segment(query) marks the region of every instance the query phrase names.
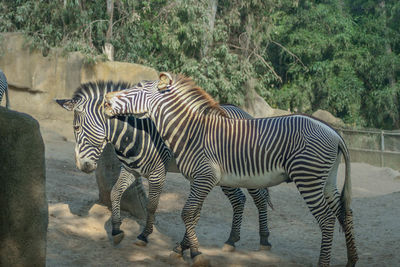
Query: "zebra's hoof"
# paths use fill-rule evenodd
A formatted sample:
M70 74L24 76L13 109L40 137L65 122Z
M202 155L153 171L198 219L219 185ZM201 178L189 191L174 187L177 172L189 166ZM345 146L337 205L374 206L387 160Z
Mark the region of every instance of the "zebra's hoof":
M203 254L199 254L193 258L193 262L191 266L194 267L207 267L211 266L210 263L209 259L205 256Z
M346 265L346 267L354 267L355 266L358 259L358 257L355 259L349 259Z
M112 236L114 245L118 245L121 242L124 237L124 233L122 230L121 232L117 234Z
M259 251L270 251L271 249L271 245L260 245Z
M222 248L222 251L225 252L231 252L235 251L235 246L229 245L231 244L226 244L226 242Z
M143 247L147 246L147 242L144 241L139 239L136 239L134 243L134 244L138 246Z

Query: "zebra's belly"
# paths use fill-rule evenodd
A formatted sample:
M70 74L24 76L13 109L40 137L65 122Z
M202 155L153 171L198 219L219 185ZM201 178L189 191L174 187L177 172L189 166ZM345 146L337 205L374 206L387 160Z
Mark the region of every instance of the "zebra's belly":
M249 188L262 188L274 186L279 184L288 180L288 176L283 169L276 169L276 170L264 173L260 175L248 176L244 175L240 176L234 174L228 173L221 173L219 185L224 186L234 187Z

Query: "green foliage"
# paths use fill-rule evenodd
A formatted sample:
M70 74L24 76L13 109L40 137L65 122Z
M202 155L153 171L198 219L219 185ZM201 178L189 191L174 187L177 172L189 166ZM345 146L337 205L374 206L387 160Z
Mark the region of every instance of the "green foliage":
M257 91L274 107L307 113L311 113L318 109L326 109L346 122L358 126L400 128L400 27L400 2L393 0L386 1L358 0L326 0L322 1L300 0L253 0L249 1L229 0L156 0L148 1L126 0L114 0L113 30L111 39L107 39L107 31L110 25L105 1L83 0L21 0L0 2L0 31L23 31L45 55L51 47L62 47L67 51L80 51L87 55L88 61L97 60L102 53L102 48L106 42L111 42L115 49L115 60L139 63L153 67L160 71L166 70L191 76L206 90L221 101L241 105L244 98L244 83L255 77ZM216 14L212 12L212 3L217 3Z
M276 20L281 23L276 23L275 31L271 37L281 43L285 43L287 48L301 59L306 68L302 68L297 64L289 63L293 60L286 54L279 54L275 61L281 62L279 71L285 78L284 85L274 90L274 94L270 101L278 106L282 106L292 110L296 109L301 112L311 112L317 109L325 109L349 122L357 122L361 103L361 94L363 87L362 81L358 78L351 59L355 48L352 42L355 26L350 17L342 12L336 4L325 4L311 5L305 9L296 9L286 13L281 12Z

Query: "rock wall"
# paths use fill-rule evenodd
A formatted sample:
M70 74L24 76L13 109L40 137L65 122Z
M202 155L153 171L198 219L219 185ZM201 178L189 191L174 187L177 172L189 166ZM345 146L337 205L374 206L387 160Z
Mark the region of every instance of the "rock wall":
M344 127L345 125L343 121L339 118L337 118L334 116L329 112L324 110L319 109L313 113L312 116L321 120L325 122L334 127Z
M46 258L46 240L48 221L48 208L45 191L45 168L44 145L40 131L38 122L28 115L8 110L0 106L0 223L0 266L45 266Z
M39 120L45 119L71 121L73 113L66 113L54 103L54 98L70 98L78 86L82 83L95 80L112 80L116 81L120 80L135 83L145 79L149 80L158 78L157 72L151 68L136 64L120 62L99 62L95 64L86 64L84 56L80 52L65 53L58 49L53 49L44 57L40 51L34 49L30 49L28 44L21 33L3 33L0 45L0 67L6 75L9 83L10 95L11 109L27 113Z
M86 64L84 56L80 52L65 53L58 49L52 49L45 57L40 51L30 48L23 35L19 33L3 33L0 45L0 68L6 74L9 86L11 109L27 113L36 118L44 128L57 132L70 141L75 141L72 129L73 112L67 112L55 103L54 99L70 98L81 83L98 80L126 81L132 83L136 83L142 80L151 80L159 78L157 72L151 68L136 64L120 62L100 62L93 64ZM99 171L95 173L99 188L99 198L105 205L110 205L109 194L112 186L118 177L120 165L113 151L107 151L98 165ZM129 188L124 195L121 203L123 208L138 217L145 217L144 209L146 201L143 188L137 186Z

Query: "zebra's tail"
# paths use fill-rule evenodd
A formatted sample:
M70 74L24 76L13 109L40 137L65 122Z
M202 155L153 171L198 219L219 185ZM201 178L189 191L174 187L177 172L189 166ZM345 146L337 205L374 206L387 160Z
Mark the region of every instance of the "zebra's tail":
M340 138L339 147L343 155L345 163L345 179L341 194L341 202L345 212L347 214L351 212L350 206L351 202L352 189L351 182L351 174L350 157L349 152L345 143L344 142L343 138Z

